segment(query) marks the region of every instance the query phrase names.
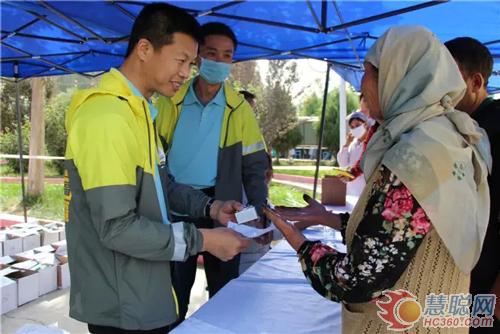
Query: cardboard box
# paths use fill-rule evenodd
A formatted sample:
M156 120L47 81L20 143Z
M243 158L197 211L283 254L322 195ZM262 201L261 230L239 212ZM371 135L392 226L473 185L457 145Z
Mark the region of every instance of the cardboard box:
M35 250L30 250L20 253L17 254L13 257L18 260L20 259L23 260L32 260L36 259L36 253L33 251Z
M50 263L54 255L50 254L38 253L40 254L36 254L36 260L24 260L24 261L19 258L15 263L11 264L11 267L17 269L21 269L33 271L39 273L39 295L41 295L57 290L57 263ZM47 256L50 260L45 260Z
M32 250L36 253L51 253L55 252L55 248L50 245L46 245L44 246L38 247Z
M44 253L44 258L40 257L36 260L43 264L50 265L57 269L57 288L64 289L70 286L70 279L69 270L68 259L67 255L61 255L53 253ZM40 256L43 254L39 254Z
M9 256L4 256L0 258L0 268L4 267L1 265L7 266L15 262L16 262L16 258Z
M23 251L27 251L41 246L41 236L38 232L34 232L37 234L26 235L28 236L23 237Z
M335 176L327 175L322 178L322 183L321 204L326 205L346 206L346 184L337 177Z
M14 255L23 251L23 239L15 236L11 237L7 235L6 236L5 241L4 239L2 243L3 249L3 256Z
M52 244L52 243L60 241L59 240L59 232L49 231L44 230L44 231L41 232L41 243L43 246Z
M70 287L71 282L70 279L69 266L67 262L63 264L60 264L57 268L58 272L57 273L57 280L58 288L60 289L64 289Z
M8 239L15 239L19 238L22 242L22 248L21 252L29 250L40 246L40 236L38 230L34 228L17 228L15 229L11 229L5 230L6 235ZM26 224L19 224L22 225L28 225ZM6 254L9 255L14 255L12 254Z
M17 285L16 281L15 281L3 276L0 276L0 288L1 294L0 314L6 313L17 308L18 303L17 296Z
M66 240L66 236L65 229L63 229L59 234L60 241L64 241Z
M17 305L19 306L29 302L38 298L39 296L39 274L35 271L19 269L4 276L17 282Z
M65 231L65 224L60 222L39 221L40 226L42 226L42 245L47 245L60 241L60 237L61 237L60 233Z
M41 264L37 271L39 274L39 295L43 295L53 291L57 290L58 286L58 266L48 265L50 264Z
M62 249L66 250L67 248L67 244L66 240L61 241L57 242L51 244L52 247L57 251Z

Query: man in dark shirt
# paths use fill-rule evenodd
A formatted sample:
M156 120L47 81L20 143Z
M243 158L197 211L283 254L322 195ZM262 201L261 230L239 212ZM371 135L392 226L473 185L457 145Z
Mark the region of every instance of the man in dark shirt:
M488 96L487 88L488 80L492 72L493 60L488 48L475 39L467 37L461 37L445 42L446 46L456 61L467 86L466 94L457 106L457 109L467 112L487 132L491 145L491 151L493 159L493 168L488 180L490 191L490 219L480 258L476 266L471 273L471 282L470 291L472 295L495 293L497 297L496 302L494 328L470 328L470 333L497 333L500 328L499 318L500 314L500 277L499 273L500 263L499 257L500 253L500 129L500 100L495 100Z

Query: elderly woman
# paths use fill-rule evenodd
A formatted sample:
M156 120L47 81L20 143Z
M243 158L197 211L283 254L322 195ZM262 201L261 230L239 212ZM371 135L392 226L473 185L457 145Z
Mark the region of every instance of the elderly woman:
M370 301L383 296L385 289L404 289L415 295L423 306L429 293L450 295L469 292L469 272L479 257L488 219L489 194L486 179L491 160L488 141L470 117L453 108L464 94L465 86L457 66L448 51L431 32L421 27L396 27L388 30L369 51L366 57L362 89L371 113L381 125L368 143L362 165L367 184L352 214L337 215L325 211L321 205L307 197L309 204L306 208L278 208L276 212L266 209L266 213L297 252L304 272L316 291L331 300L343 303L343 333L386 333L388 326L377 315L377 304ZM288 220L317 223L334 226L342 232L347 248L347 254L342 254L318 242L308 241ZM468 332L468 328L439 328L432 331L455 333ZM423 332L423 322L411 323L413 331Z

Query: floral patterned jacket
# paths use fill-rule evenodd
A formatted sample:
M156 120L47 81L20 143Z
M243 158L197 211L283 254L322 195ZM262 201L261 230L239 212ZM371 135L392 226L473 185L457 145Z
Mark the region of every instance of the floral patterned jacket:
M307 241L302 244L298 252L303 271L315 290L325 297L334 301L351 303L366 302L380 296L384 290L391 288L400 277L415 254L424 237L430 230L431 224L426 214L409 191L390 170L382 165L380 178L376 180L369 198L363 219L357 229L351 247L351 252L347 254L339 253L332 248L319 242ZM342 215L342 231L343 237L349 215Z

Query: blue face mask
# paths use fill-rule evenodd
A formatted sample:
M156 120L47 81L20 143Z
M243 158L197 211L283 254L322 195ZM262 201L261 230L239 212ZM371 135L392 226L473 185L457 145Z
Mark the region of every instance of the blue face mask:
M221 62L218 62L203 58L201 58L201 62L199 70L201 77L211 84L215 84L222 83L229 75L231 70L232 64L225 63Z

